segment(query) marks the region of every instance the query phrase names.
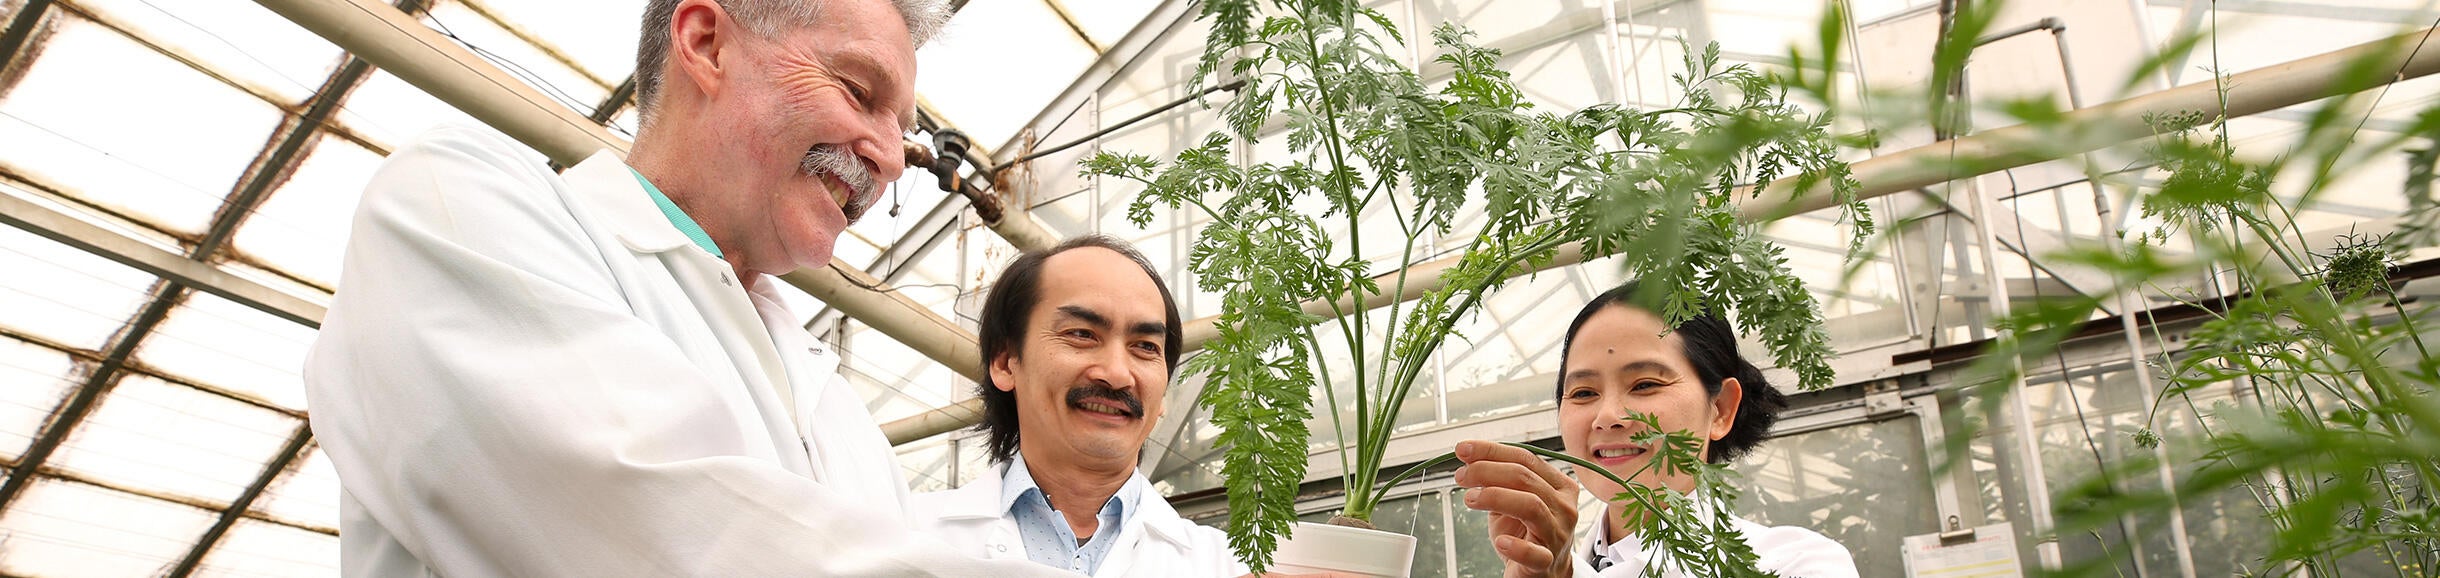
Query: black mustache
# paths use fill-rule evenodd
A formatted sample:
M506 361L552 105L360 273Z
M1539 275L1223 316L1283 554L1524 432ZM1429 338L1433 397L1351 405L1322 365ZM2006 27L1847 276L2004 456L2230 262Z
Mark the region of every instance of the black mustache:
M1066 395L1066 402L1072 407L1077 407L1089 399L1099 398L1119 403L1128 417L1141 417L1143 413L1142 404L1132 392L1099 384L1093 384L1070 389Z

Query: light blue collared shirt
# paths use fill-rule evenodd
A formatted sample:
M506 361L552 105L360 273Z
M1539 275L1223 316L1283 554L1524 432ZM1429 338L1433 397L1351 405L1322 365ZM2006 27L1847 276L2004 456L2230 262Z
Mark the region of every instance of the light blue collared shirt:
M722 252L697 222L687 215L639 172L630 167L631 172L646 191L662 213L677 229L697 246L717 258L724 258Z
M1139 473L1132 475L1102 507L1098 513L1099 523L1095 535L1081 546L1063 515L1052 508L1046 495L1031 475L1022 456L1018 455L1012 459L1003 474L1000 502L1002 509L1016 521L1028 558L1034 562L1090 575L1095 572L1111 551L1129 517L1140 509L1136 507L1149 482Z

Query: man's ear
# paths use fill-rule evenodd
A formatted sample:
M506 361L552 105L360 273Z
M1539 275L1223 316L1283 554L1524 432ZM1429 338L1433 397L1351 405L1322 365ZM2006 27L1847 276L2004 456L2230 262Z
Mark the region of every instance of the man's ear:
M1708 439L1717 440L1726 436L1733 430L1742 401L1743 391L1741 382L1734 378L1723 379L1720 392L1712 397L1712 403L1715 414L1711 424Z
M684 77L703 94L717 94L724 86L726 66L734 64L735 39L743 31L717 0L683 0L674 10L671 22L671 43L667 57L670 72L663 77Z
M1013 392L1015 380L1013 364L1016 363L1015 352L1011 351L1001 351L986 367L993 386L999 390Z

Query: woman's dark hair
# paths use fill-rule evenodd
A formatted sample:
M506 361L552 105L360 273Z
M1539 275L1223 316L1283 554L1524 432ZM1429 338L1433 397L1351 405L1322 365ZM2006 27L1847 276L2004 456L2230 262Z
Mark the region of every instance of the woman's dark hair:
M1073 238L1047 250L1026 251L1007 267L986 297L980 319L978 337L983 366L977 395L984 401L983 421L975 427L988 433L988 454L994 463L1010 463L1019 449L1018 411L1014 392L1000 390L991 379L990 365L1003 354L1014 358L1021 357L1023 337L1032 313L1041 298L1040 285L1043 270L1048 259L1066 251L1087 247L1099 247L1119 253L1139 265L1158 289L1165 309L1167 329L1163 350L1169 372L1175 373L1183 346L1181 316L1173 296L1156 270L1143 255L1127 243L1104 235L1095 234Z
M1677 325L1673 330L1680 336L1685 354L1708 395L1717 396L1726 380L1734 377L1741 386L1743 396L1731 431L1721 438L1710 443L1706 460L1712 463L1726 463L1742 456L1761 444L1779 412L1787 406L1786 396L1769 383L1759 368L1742 357L1737 348L1737 333L1719 312L1706 305L1699 314ZM1638 283L1630 281L1593 298L1576 316L1566 331L1561 360L1562 373L1555 395L1565 395L1564 369L1575 338L1590 317L1608 307L1623 307L1654 311L1635 302Z

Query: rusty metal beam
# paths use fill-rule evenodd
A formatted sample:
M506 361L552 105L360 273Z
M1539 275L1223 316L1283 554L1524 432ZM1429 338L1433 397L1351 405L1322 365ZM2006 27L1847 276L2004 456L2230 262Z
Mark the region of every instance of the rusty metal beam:
M115 387L124 374L118 370L131 356L144 337L150 334L189 293L183 286L164 280L156 283L152 299L125 329L113 337L102 362L89 372L86 380L51 416L8 472L8 478L0 484L0 514L14 505L36 478L33 474L40 469L69 436L98 406L102 397Z
M35 29L47 14L53 0L27 0L14 15L5 30L0 30L0 69L6 69L23 50L33 36Z
M171 571L167 574L168 578L186 578L194 573L206 556L264 493L276 479L293 471L312 440L312 433L308 423L299 423L286 445L277 458L266 464L261 472L239 497L221 511L215 522Z
M78 473L44 465L35 472L38 478L89 486L105 490L212 512L226 510L225 504L210 500L134 487L107 480L95 479ZM305 523L272 515L258 511L248 511L243 518L280 526L334 537L339 534L336 528ZM0 468L14 468L17 462L0 457Z

